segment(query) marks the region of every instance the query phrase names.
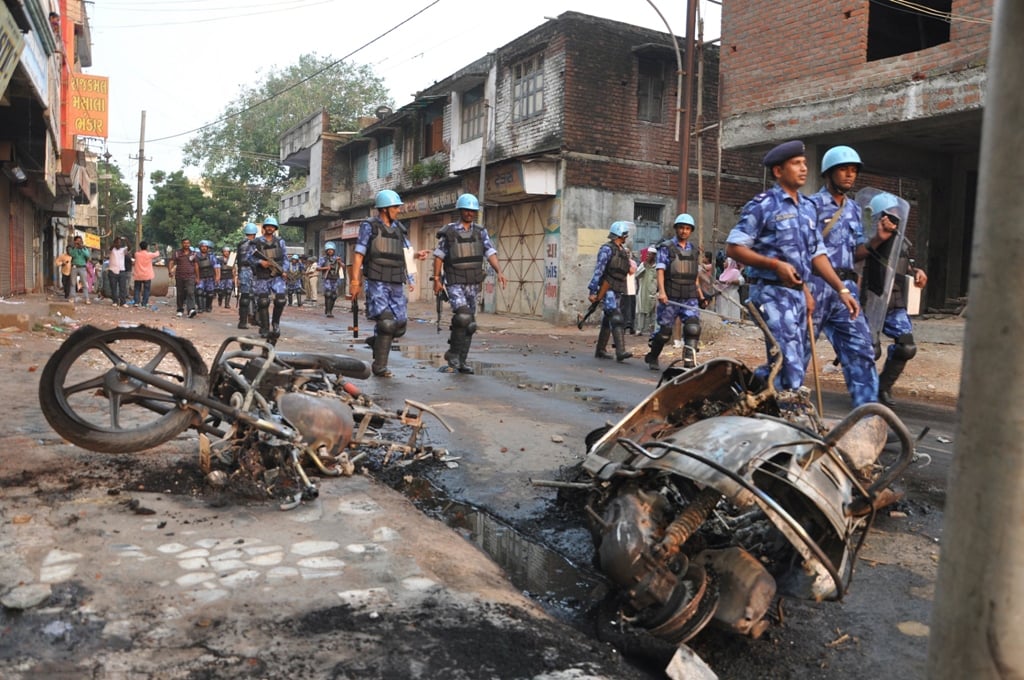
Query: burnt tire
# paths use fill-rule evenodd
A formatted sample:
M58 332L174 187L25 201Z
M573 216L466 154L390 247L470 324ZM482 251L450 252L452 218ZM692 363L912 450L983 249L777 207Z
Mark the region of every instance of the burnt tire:
M208 382L207 368L193 345L187 341L148 327L101 329L86 325L72 334L48 360L40 376L39 397L42 412L53 429L68 441L89 450L105 453L131 453L151 448L169 440L188 428L195 414L191 409L182 408L180 396L119 372L115 366L123 362L145 371L156 378L173 383L184 394L206 394Z

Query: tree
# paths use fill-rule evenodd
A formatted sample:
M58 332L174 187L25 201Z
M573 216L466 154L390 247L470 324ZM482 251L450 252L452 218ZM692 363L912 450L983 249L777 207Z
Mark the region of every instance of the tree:
M243 88L234 101L227 106L218 122L205 128L187 144L184 151L186 164L200 166L203 177L215 195L223 192L239 203L239 209L256 221L269 214L277 214L277 200L288 185L290 175L279 163L279 136L315 112L326 109L330 117L331 131L356 131L359 117L370 116L379 105L392 103L382 81L367 67L309 54L300 56L298 63L279 70L271 70L261 83Z
M187 237L195 244L204 239L212 240L218 248L223 245L233 245L241 239L241 226L245 217L238 212L235 200L220 200L187 178L181 170L169 175L162 171L155 171L150 176L154 189L145 218L145 234L154 243L177 245L181 239Z
M118 166L100 158L98 162L98 201L99 229L105 243L112 242L114 235L131 236L134 241L135 228L133 220L134 210L132 189L124 182L122 173Z

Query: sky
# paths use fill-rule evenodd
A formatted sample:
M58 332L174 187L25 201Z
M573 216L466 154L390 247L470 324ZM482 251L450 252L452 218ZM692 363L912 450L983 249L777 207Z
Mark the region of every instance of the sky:
M101 154L107 150L134 192L137 184L142 114L145 110L144 201L151 191L147 176L156 169L171 172L182 168L190 176L198 176L198 169L183 167L181 148L202 126L213 123L243 88L261 82L269 70L289 66L306 53L368 65L385 83L397 108L409 103L415 93L564 12L574 11L664 31L685 34L686 0L519 0L506 4L464 0L392 0L384 5L350 0L97 0L87 3L92 39L92 66L82 71L109 78L109 134L105 149L90 145ZM699 0L705 40L719 37L720 4L707 0Z

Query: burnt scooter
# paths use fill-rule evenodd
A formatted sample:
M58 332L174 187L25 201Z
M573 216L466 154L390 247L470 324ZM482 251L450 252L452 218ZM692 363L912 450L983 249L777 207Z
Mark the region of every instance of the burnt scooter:
M716 359L685 371L670 365L656 390L617 423L591 433L583 468L592 481L586 506L600 568L614 584L613 602L623 622L675 644L685 643L710 623L757 639L767 628L767 613L776 593L817 600L842 598L853 574L855 559L878 509L894 499L888 487L914 458L913 443L905 426L893 412L881 404L862 404L830 429L822 423L805 390L776 393L771 386L782 359L756 308L749 309L774 347L768 387L756 388L752 371L736 360ZM885 447L890 429L899 441L899 453Z
M87 325L74 332L49 359L40 376L39 396L42 412L55 431L69 441L88 450L106 453L133 453L163 444L191 427L200 433L200 466L212 482L225 484L232 478L240 478L258 493L281 499L285 510L319 494L303 466L311 464L324 476L350 475L365 451L350 457L349 448L386 448L385 462L394 456L440 456L445 453L417 443L424 427L423 414L431 414L450 431L444 420L427 406L407 399L401 412L388 412L372 402L347 378L368 378L370 366L356 358L333 354L278 352L273 342L251 337L229 337L223 341L209 369L192 342L168 332L143 326L102 329ZM403 441L387 441L379 429L389 421L410 429Z

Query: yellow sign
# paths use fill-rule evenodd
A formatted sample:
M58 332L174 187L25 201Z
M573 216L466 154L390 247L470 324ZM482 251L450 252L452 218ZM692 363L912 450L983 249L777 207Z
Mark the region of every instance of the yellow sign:
M601 246L608 242L608 230L604 229L581 228L577 230L578 245L577 250L580 255L596 255Z
M101 245L99 234L89 232L77 231L74 235L83 237L83 244L87 247L93 249L100 249Z
M68 124L71 134L75 135L108 138L108 77L88 75L78 73L70 75L68 93Z

